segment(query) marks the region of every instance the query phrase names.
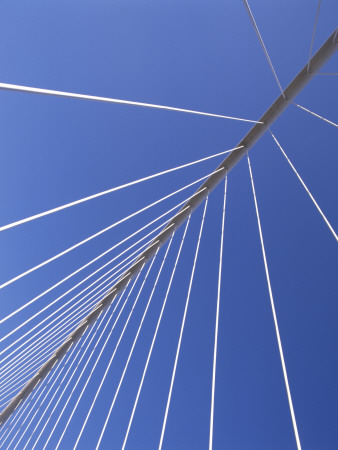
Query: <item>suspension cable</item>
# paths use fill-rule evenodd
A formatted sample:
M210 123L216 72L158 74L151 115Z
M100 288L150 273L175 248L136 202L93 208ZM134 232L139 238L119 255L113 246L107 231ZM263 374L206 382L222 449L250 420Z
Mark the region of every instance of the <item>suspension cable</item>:
M265 250L260 219L256 195L253 178L249 155L247 154L248 163L251 182L254 200L259 232L260 239L265 270L271 306L276 334L280 357L282 367L289 405L293 426L297 447L298 450L301 450L301 446L298 431L293 405L288 379L285 361L283 351L277 318L271 285Z
M184 312L181 327L177 349L175 359L171 380L169 392L166 407L162 428L159 446L158 450L162 449L164 434L166 427L167 418L171 399L172 392L176 371L178 359L180 351L181 344L185 323L190 297L191 291L195 270L199 249L203 228L205 217L206 210L208 202L208 195L205 202L201 224L197 243L195 253L188 291Z

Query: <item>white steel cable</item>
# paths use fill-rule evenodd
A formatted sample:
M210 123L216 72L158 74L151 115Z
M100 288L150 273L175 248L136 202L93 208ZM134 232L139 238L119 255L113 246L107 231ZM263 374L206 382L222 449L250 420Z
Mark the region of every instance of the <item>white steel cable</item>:
M125 292L126 288L125 288L123 292L119 297L118 301L117 301L115 306L101 334L94 347L94 349L95 349L102 337L108 325L113 317L114 313L118 306ZM49 418L45 423L39 435L36 440L32 449L35 448L36 445L43 432L46 427L48 423ZM109 309L108 307L101 323L103 323L106 315ZM122 311L124 306L123 306L118 316L119 317ZM49 419L51 415L52 414L50 414ZM115 319L118 320L118 319L119 318ZM47 406L46 410L48 408Z
M49 353L50 356L53 352L59 345L62 341L62 339L66 337L70 333L71 329L70 331L69 329L63 333L54 344L54 348ZM98 300L94 300L92 304L86 309L86 312L83 312L83 318L80 319L75 321L77 322L73 327L74 330L81 322L90 309L96 304ZM111 290L109 289L107 290L107 291L102 294L101 293L102 297L105 297L103 296ZM113 281L108 284L111 284L117 280L114 279ZM39 364L37 361L35 364L35 366ZM12 394L8 394L5 398L9 396ZM24 378L26 378L30 375L28 375Z
M77 386L93 355L99 343L102 338L109 321L108 321L106 325L102 331L100 336L94 346L90 354L87 359L85 364L80 374L77 378L75 385L73 387L71 392L68 397L65 407L66 407ZM65 433L70 422L81 399L84 389L83 389L80 394L81 395L78 395L76 403L72 410L71 414L66 424L57 444L54 450L57 450ZM35 448L36 443L35 443L31 450ZM89 376L86 380L88 381ZM113 312L115 311L116 307L115 308ZM86 387L87 383L85 383Z
M321 0L319 0L318 3L315 19L312 36L310 48L308 63L307 68L307 72L311 71L310 70L310 64L312 53L313 46L314 42L315 34L318 20L321 3Z
M8 365L6 369L4 368L1 374L3 383L9 376L7 374L20 364L20 369L23 370L22 363L29 358L43 347L44 354L46 349L53 345L57 346L56 337L59 333L63 333L57 339L58 342L64 336L70 333L70 330L77 327L77 326L90 310L96 305L98 301L106 295L110 290L109 286L115 282L120 277L118 276L108 283L101 289L87 300L91 302L74 314L70 318L66 318L67 320L63 326L58 329L54 330L54 332L49 335L47 331L45 338L38 342L35 347L33 342L29 347L34 346L27 355L28 348L21 351L17 357L7 363ZM52 340L51 344L46 344ZM33 358L35 359L41 352ZM2 378L6 375L6 378Z
M137 277L121 309L111 329L101 350L100 355L100 357L106 344L115 326L115 325L119 318L130 295L136 282L138 277ZM124 295L129 284L129 281L126 287L123 291L118 300L113 310L109 319L108 320L107 324L109 324L113 317L114 313L122 299ZM47 425L48 421L44 424L44 426L36 440L34 444L34 448L35 447L38 441ZM101 338L103 334L105 329L104 329L97 343L98 343Z
M128 236L93 259L70 274L65 277L49 288L38 295L28 302L23 306L19 308L4 318L0 320L0 324L4 322L25 308L39 299L43 296L51 291L75 275L107 254L113 250L151 225L162 218L166 215L173 211L180 206L186 202L184 200L158 217ZM100 267L97 271L93 272L90 276L84 279L80 284L85 281L96 273L107 265L105 265Z
M77 314L71 318L71 323L67 325L67 330L62 333L61 337L58 338L58 342L54 342L55 337L53 338L54 334L49 336L47 332L47 342L52 339L55 349L59 344L60 340L64 337L70 333L69 327L75 322L80 323L82 319L88 312L98 301L98 297L96 297L99 293L99 296L104 297L110 290L109 286L115 283L120 276L115 277L114 279L107 284L104 283L111 278L117 274L115 273L98 285L106 284L103 288L102 288L93 296L88 300L94 298L89 305ZM17 359L17 357L14 362L10 361L5 365L11 364L3 373L2 371L2 377L4 374L8 374L8 370L13 368L12 366L16 367L19 363L22 364L22 361L32 356L32 355L38 349L34 349L29 355L25 355L21 358ZM43 339L44 345L43 351L47 349L45 339ZM79 322L77 318L80 313L83 316ZM42 346L42 342L38 343L38 348ZM19 354L25 353L26 348ZM139 253L135 258L136 260L139 256ZM73 328L76 328L77 324L75 324ZM21 371L23 371L23 367L20 367ZM129 263L124 266L130 265L130 261ZM35 365L39 364L37 361ZM125 269L122 267L120 270ZM57 334L60 332L57 330ZM81 301L82 299L86 297L82 297ZM105 291L102 293L100 292Z
M62 385L75 362L80 354L82 353L78 361L76 366L73 370L65 386L63 391L59 397L49 417L50 418L68 386L73 376L76 372L77 368L85 355L88 348L91 342L95 335L93 332L94 328L93 326L87 334L86 332L89 326L88 324L82 336L86 335L85 336L80 347L79 348L77 354L71 362L67 370L59 384L56 389L56 393ZM53 386L52 385L50 389L41 403L39 409L40 409L42 404L46 399ZM31 432L30 436L23 449L24 450L27 446L32 436ZM87 341L90 336L91 338L87 345L85 349L83 349ZM93 334L91 337L92 332Z
M108 307L100 321L99 317L103 312L103 310L100 311L99 316L96 322L90 331L93 332L91 339L88 343L86 349L82 352L85 354L96 335L102 324L103 324L109 309ZM41 415L35 427L31 433L30 432L30 437L25 446L23 450L26 448L35 431L38 427L52 402L56 395L60 386L61 386L62 382L57 388L51 397L48 404L44 408L44 410ZM42 433L50 418L52 414L51 412L40 434ZM34 445L30 447L30 450L34 450L36 442ZM73 371L72 375L77 371L77 366ZM104 328L105 329L109 322L108 320ZM81 359L78 364L79 366ZM63 414L61 413L59 417ZM61 394L60 398L63 395ZM36 441L38 441L38 437Z
M159 445L158 450L162 449L164 435L165 431L172 392L176 371L178 359L180 351L181 344L185 323L189 302L196 265L199 249L203 228L208 200L208 196L205 202L201 224L197 243L195 253L192 271L191 274L188 291L182 322L180 332L178 344L175 359L171 380L169 392L166 407L161 433L160 441Z
M24 384L23 380L27 379L33 374L35 369L42 365L53 353L67 336L79 325L86 315L96 303L95 300L92 305L88 306L83 313L81 318L76 317L73 324L63 330L62 334L56 339L51 338L51 342L47 345L40 346L37 350L41 350L33 357L35 351L27 355L28 356L17 362L15 366L20 365L17 370L6 372L6 377L3 381L3 385L1 387L1 401L11 395L9 393L6 397L2 397L4 393L5 393L12 389L16 386ZM24 361L28 358L31 358L27 361L22 365L22 361ZM16 383L10 388L8 387ZM19 388L15 388L13 392ZM20 382L16 380L21 379ZM6 386L7 388L3 393Z
M54 90L45 89L5 83L0 83L0 89L5 90L38 94L54 96L89 100L109 103L122 104L133 106L137 106L158 109L187 113L206 116L227 119L257 123L257 121L235 117L204 112L193 110L147 103L124 100L112 98L88 95L67 92Z
M67 328L75 322L78 323L78 316L80 315L85 316L88 311L98 302L98 298L102 297L108 293L110 289L108 287L117 281L120 277L120 275L116 276L118 271L122 271L125 267L130 265L133 261L129 261L128 263L123 266L116 272L111 275L94 289L81 298L80 302L84 300L84 298L96 289L102 285L105 286L102 288L87 300L82 306L90 300L90 304L82 308L77 314L73 315L74 311L73 310L72 316L67 322L70 320L70 324L67 324ZM11 360L3 366L2 371L0 375L3 376L13 364L17 364L23 360L15 358L14 360L15 361ZM43 343L47 344L44 338L43 340L38 342L39 348ZM47 331L46 335L48 339L54 337L54 332L50 336ZM26 352L28 348L23 349L18 356ZM134 258L137 259L141 253L140 253ZM63 329L66 324L61 327ZM60 330L56 330L57 334ZM26 359L26 356L22 357ZM112 277L113 279L109 281ZM34 353L36 350L34 348ZM6 366L8 368L5 370ZM34 343L30 345L34 345Z
M5 335L0 341L1 342L9 337L43 312L53 305L70 292L86 281L98 272L142 241L156 231L164 226L169 221L166 221L153 230L145 236L109 261L68 290L32 316ZM99 281L126 261L136 254L134 258L115 272L115 274L121 271L125 267L136 259L138 258L140 251L150 243L153 240L151 239L141 246L135 251L129 255L123 260L117 264L77 294L42 321L16 340L16 341L7 346L0 354L2 354L25 337L39 326L58 312ZM94 292L95 288L91 292ZM18 310L14 312L15 314Z
M153 348L155 343L158 331L161 321L173 280L185 238L190 221L191 214L189 216L184 231L173 269L171 275L165 296L156 327L147 358L142 376L139 386L138 390L131 415L129 421L123 444L122 450L124 450L126 445L130 430L133 420L135 412L143 385L144 380L146 375Z
M2 423L1 428L2 428L1 432L0 443L0 448L3 448L3 443L7 440L8 435L7 433L14 428L16 425L21 416L28 405L28 401L24 409L23 407L25 404L25 402L21 401L20 402L16 407L16 411L13 411L12 417L9 418L6 423ZM3 440L4 437L6 438Z
M266 57L274 76L276 81L283 96L285 99L285 95L274 68L266 48L253 15L247 0L243 0L244 4L255 30L257 36L259 40Z
M173 196L181 192L198 183L208 177L211 174L209 174L171 193L152 203L121 219L105 228L90 236L78 242L72 246L59 253L37 265L25 271L0 285L0 290L7 286L29 274L66 254L93 239L130 219Z
M98 293L96 293L85 302L83 306L81 305L68 316L61 321L65 323L60 326L57 324L49 330L35 342L32 342L29 346L25 348L11 360L8 362L8 366L5 367L0 375L3 383L5 380L4 376L12 369L14 369L19 363L21 371L23 368L21 363L33 357L31 356L43 346L45 351L50 345L46 346L51 340L53 343L60 340L60 333L62 337L66 331L67 334L74 324L74 323L78 324L78 317L83 317L97 302L99 297L103 297ZM1 384L0 394L2 389L3 384Z
M95 361L93 366L81 391L79 395L76 403L73 409L62 435L59 441L60 442L63 436L66 431L68 425L75 412L78 405L86 388L95 369L98 363L106 345L112 333L119 316L118 317L113 326L110 331L110 332L105 341L98 356ZM89 361L91 357L94 352L95 348L94 348L88 360ZM120 315L124 307L124 304L120 313ZM137 280L137 278L134 283L135 285Z
M50 373L49 379L44 378L46 379L42 380L47 382L43 384L42 383L40 384L44 386L43 387L39 395L38 395L36 400L32 406L30 410L25 416L24 420L9 444L8 449L12 443L21 429L36 405L43 394L45 390L57 371L53 372L54 373L49 372L49 375ZM18 445L29 427L31 422L35 416L38 410L38 408L33 417L24 430L14 448L15 449ZM74 346L71 353L73 352L75 347ZM57 362L57 360L54 364L54 367Z
M2 443L0 443L1 447L3 447L3 445L8 438L12 431L13 432L15 429L15 427L19 422L22 416L25 412L30 404L38 393L43 383L41 383L40 382L41 380L40 378L35 386L34 390L34 391L32 394L31 398L26 399L28 400L25 407L22 411L20 415L18 417L13 427L8 427L7 431L8 433L6 437ZM39 382L40 384L38 387L36 387ZM18 431L19 431L21 427L20 426Z
M301 450L301 446L293 405L288 379L285 361L283 351L277 318L271 285L265 250L260 219L254 183L252 171L250 161L248 153L247 156L248 164L254 200L257 219L260 239L265 270L270 300L274 323L278 346L285 384L288 400L291 417L296 441L297 447L298 450Z
M184 168L194 165L219 156L226 154L239 149L244 146L234 147L234 148L211 155L179 166L156 173L124 184L89 196L60 206L28 217L8 224L6 225L0 226L0 232L17 226L54 213L85 202L99 197L122 189L128 187L135 185L141 182L149 180Z
M127 369L141 330L145 318L148 310L160 277L163 268L173 240L174 233L173 233L169 242L159 270L152 289L151 293L149 297L136 334L130 351L123 371L118 384L116 391L104 424L97 444L95 449L98 450L102 440L104 434L112 411L114 406Z
M321 119L326 122L336 127L338 127L338 124L335 123L329 120L318 114L317 114L302 106L293 102L294 105L303 110L316 117Z
M324 220L329 229L332 233L336 240L338 241L338 237L337 234L322 211L318 204L312 195L301 177L294 166L293 165L283 149L278 141L271 131L269 130L271 135L292 169L297 176L299 180L309 196L313 203Z
M216 374L217 353L218 345L218 338L219 318L220 302L221 290L222 268L223 254L224 236L225 214L226 203L227 189L227 175L225 179L224 195L223 200L222 223L221 236L220 246L219 267L218 277L217 298L215 328L214 342L213 363L212 379L211 400L210 419L209 442L209 450L213 450L213 440L214 418L214 406L215 396Z
M114 351L107 366L98 388L96 392L93 400L87 414L82 426L76 442L74 446L73 450L76 450L81 437L89 418L101 389L106 377L110 367L125 331L141 293L155 260L158 252L158 248L152 260L137 294L136 298L130 311L122 331L116 345L115 346ZM101 355L100 353L98 360Z

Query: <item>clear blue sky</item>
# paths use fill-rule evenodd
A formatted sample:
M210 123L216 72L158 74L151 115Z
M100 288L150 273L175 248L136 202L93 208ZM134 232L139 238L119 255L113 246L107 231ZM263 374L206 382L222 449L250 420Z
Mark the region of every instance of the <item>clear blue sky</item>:
M241 1L91 1L6 1L0 5L0 82L9 83L181 107L257 120L280 93ZM0 175L0 226L22 218L156 172L234 147L250 128L248 123L131 107L0 91L1 154ZM333 450L338 448L337 261L336 242L270 136L266 135L252 148L251 157L272 285L300 437L304 450ZM214 450L285 450L296 448L281 368L265 276L247 164L245 158L229 175L225 233L215 411ZM216 189L210 199L163 447L169 450L202 450L208 447L213 342L223 186ZM0 234L2 283L132 212L215 169L221 158L84 204ZM202 210L198 209L194 215L128 441L127 450L157 449ZM336 231L338 227L337 190L337 129L291 105L271 128L303 178ZM307 61L318 0L251 1L250 5L283 88ZM186 192L121 226L1 291L1 318L186 197ZM148 350L182 232L176 238L117 401L101 449L117 449L121 447ZM79 448L94 449L152 285L148 283L120 348ZM316 76L298 97L297 102L337 123L337 76ZM61 447L72 449L82 422L122 327L123 319L107 349ZM338 6L335 0L322 1L314 47L316 51L337 25ZM2 326L1 337L91 272L89 268ZM322 70L326 72L338 72L337 55ZM65 422L54 433L49 448L54 448ZM150 276L154 279L161 257Z

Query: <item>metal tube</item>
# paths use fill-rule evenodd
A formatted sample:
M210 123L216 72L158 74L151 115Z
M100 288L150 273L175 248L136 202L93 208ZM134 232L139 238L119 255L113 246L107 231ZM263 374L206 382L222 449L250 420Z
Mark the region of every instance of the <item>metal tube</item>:
M93 310L81 323L78 327L56 351L52 357L41 367L37 373L12 400L0 414L0 425L4 423L11 415L19 404L30 394L40 380L48 374L55 362L60 360L67 352L71 344L80 338L88 325L92 324L98 317L102 309L108 307L116 297L138 273L145 262L149 261L154 255L158 247L163 246L171 236L174 229L178 228L201 203L206 197L223 179L268 129L295 97L334 53L337 49L338 39L337 28L310 60L310 73L307 63L282 93L268 109L258 121L264 123L256 123L239 143L237 147L243 146L242 148L232 152L217 168L158 235L154 239L136 262L125 272L107 295L97 304Z

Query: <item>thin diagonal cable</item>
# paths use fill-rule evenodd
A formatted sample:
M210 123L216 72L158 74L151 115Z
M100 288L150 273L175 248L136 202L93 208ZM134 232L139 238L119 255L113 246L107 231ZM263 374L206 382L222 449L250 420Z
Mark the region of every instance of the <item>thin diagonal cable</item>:
M82 342L78 347L77 352L70 364L66 372L57 389L58 390L61 385L72 367L74 363L77 359L81 352L83 347L86 342L92 331L92 328L85 336L85 337ZM61 369L58 373L57 377L55 378L48 391L43 398L34 414L26 428L25 432L26 432L39 411L40 410L41 410L43 404L47 398L49 394L53 388L59 376L62 372L62 370ZM24 450L26 447L31 438L32 434L32 431L29 436L28 440L22 450ZM88 327L89 326L84 330L86 331ZM62 369L64 369L64 365ZM75 345L74 348L75 350ZM17 444L18 445L19 441Z
M318 20L321 3L321 0L319 0L318 3L315 19L312 36L310 48L308 63L307 68L307 72L311 71L310 70L310 63L314 41L317 24Z
M319 118L328 123L336 127L338 127L338 124L335 123L327 119L322 116L319 115L300 105L293 102L294 105L303 110L318 118Z
M49 379L46 378L42 381L46 381L44 384L42 389L36 400L32 406L29 412L26 414L24 419L21 425L9 444L8 449L28 418L30 414L35 406L39 401L39 400L43 394L48 385L53 378L56 372L57 371L54 372L50 372L50 374ZM26 432L29 426L33 419L31 419L31 421L30 421L21 435L17 443L14 448L15 449L18 445ZM55 360L54 367L57 362ZM34 418L36 414L36 411L33 417ZM73 347L72 351L73 351L75 347Z
M125 238L87 263L76 270L59 281L49 288L44 291L21 307L16 310L1 320L0 319L0 324L4 322L25 308L39 299L46 294L50 292L57 287L84 269L98 260L142 231L174 210L186 202L184 200L150 222ZM81 284L102 269L107 266L105 264L98 269L83 280L79 283ZM76 287L73 287L68 293ZM1 338L0 342L3 340ZM130 246L127 250L129 250Z
M218 340L219 318L220 302L221 290L222 268L223 255L224 237L225 213L226 204L227 188L227 175L225 179L224 195L223 200L222 223L221 236L220 246L219 269L218 276L217 299L216 313L215 330L214 342L213 363L212 381L211 400L210 420L209 443L209 450L213 450L213 439L214 417L214 405L215 395L216 373L217 352L218 346Z
M70 394L68 397L67 402L65 406L66 406L69 401L82 377L82 376L88 365L99 343L102 338L109 321L108 321L101 334L91 352L91 353L87 359L85 364L80 374L77 378L75 385L74 385ZM60 437L56 447L55 446L55 450L58 448L63 437L72 418L74 414L78 404L82 396L83 391L83 389L77 399L76 403L72 410L71 414ZM31 450L35 448L36 443L35 443Z
M0 232L37 219L82 203L99 197L140 183L181 169L192 166L199 163L206 161L242 148L244 146L240 146L234 148L211 155L188 163L147 176L121 185L86 197L37 214L28 217L8 224L6 225L0 226Z
M177 255L176 259L171 275L167 289L162 307L156 327L152 341L149 351L144 369L132 411L123 443L122 450L124 450L126 445L132 423L139 398L141 392L148 367L157 335L166 304L167 300L169 294L176 269L178 263L185 238L190 221L190 217L189 215L184 231L183 235Z
M74 286L58 297L25 321L12 330L0 340L2 342L31 321L43 312L45 311L69 293L82 284L98 272L125 253L151 235L159 229L161 229L170 219L160 225L119 254L82 280ZM77 294L42 321L19 338L14 342L7 346L0 354L2 354L25 337L31 332L70 303L76 298L98 282L99 281L126 261L136 254L137 256L127 263L129 264L139 256L138 253L152 241L151 239L145 243L119 263L105 273ZM17 314L22 307L10 315ZM120 272L124 266L122 266L116 273ZM92 289L91 293L96 289ZM7 320L8 316L3 320Z
M153 265L157 255L158 248L152 260L137 294L136 298L130 311L127 319L119 338L117 343L115 346L114 351L107 366L98 388L95 395L88 412L84 421L76 442L74 446L73 450L76 450L77 447L84 430L89 418L95 404L97 398L100 392L110 367L125 331L135 307L137 303L144 286Z
M9 389L9 387L4 393L3 391L4 387L8 385L8 383L3 386L1 392L3 397L3 394L11 389L11 393L0 399L2 400L11 395L21 387L25 385L25 380L30 378L33 374L35 369L39 367L48 359L49 359L62 342L70 333L74 329L81 323L83 319L86 315L92 308L96 304L98 300L94 300L92 305L89 305L83 312L82 317L75 320L76 323L70 328L65 329L63 333L59 336L57 340L53 339L52 343L47 346L45 352L43 348L43 350L35 356L33 361L28 361L28 363L25 363L23 367L20 366L18 370L13 373L7 374L6 380L10 379L9 380L9 385L13 384L18 378L22 379ZM17 377L13 380L12 378L14 374ZM103 297L109 290L109 289L101 296ZM33 355L29 355L31 359ZM14 389L15 386L19 386ZM19 374L16 373L19 371Z
M82 306L78 307L79 311L75 314L76 310L72 312L72 314L61 321L66 321L60 326L57 324L49 330L40 338L35 342L31 343L28 347L24 348L16 357L9 361L10 364L1 372L2 384L8 378L8 374L20 363L20 371L24 370L23 369L22 363L28 364L27 360L32 359L33 355L41 349L45 350L51 346L55 342L60 340L65 333L69 333L69 330L73 328L79 322L78 317L82 318L97 302L99 297L102 297L99 292L90 297L86 302L86 306ZM0 395L4 386L1 384ZM114 282L113 281L106 285L103 290L110 284ZM34 355L34 359L36 359L38 355ZM109 291L108 288L105 293Z
M110 290L109 286L110 286L118 280L120 276L118 273L123 270L127 267L131 265L133 261L129 261L128 263L123 266L116 272L111 275L94 289L81 298L79 302L84 302L82 306L84 306L76 315L73 310L72 315L70 322L67 326L76 322L77 324L79 315L85 315L92 306L97 303L99 297L103 296ZM13 368L12 359L6 365L2 367L2 371L0 373L2 377L7 373L10 368ZM104 286L92 296L84 303L86 296L102 285ZM19 361L22 362L22 359L15 358L13 363L15 367L18 365ZM28 347L20 352L20 355L24 354L23 358L26 359L25 351L27 353ZM53 332L50 336L47 331L46 335L48 339L54 336ZM46 341L42 339L42 342L38 342L38 347L44 342L46 345ZM135 258L136 259L139 257L140 253L139 251ZM91 302L87 305L84 304L89 301ZM36 348L33 347L34 350L30 350L36 352ZM2 360L6 360L9 355L7 357ZM63 329L65 325L61 327Z
M130 261L123 265L110 276L107 278L109 279L116 275L135 260L138 258L143 249L153 240L151 239L144 244L126 258L105 273L77 294L51 314L24 334L22 335L1 352L0 355L9 350L13 346L19 342L43 323L48 320L58 312L103 278L133 256L134 256ZM22 323L0 340L0 342L7 338L39 315L47 309L53 304L76 287L82 283L92 275L90 275L82 281L52 302L24 322ZM94 291L100 286L106 282L104 281L90 291L83 297L59 316L60 317L79 303L87 296ZM163 227L166 222L160 225L127 249L127 251L159 229ZM15 351L24 345L24 343L1 360L2 362L9 358ZM96 271L100 270L125 252L125 250ZM29 341L43 330L49 327L48 323L44 328L28 339ZM11 362L8 362L1 368L0 372ZM51 322L58 320L58 317Z
M34 429L30 434L30 437L25 446L23 450L26 448L35 431L38 427L52 402L56 395L60 386L58 386L54 393L49 401L48 405L44 408L44 410L37 423ZM103 324L109 310L109 308L108 307L100 320L96 322L97 326L92 327L92 331L95 329L89 342L84 352L85 353L88 348L89 348L91 343L96 336L96 335L100 328ZM51 417L52 413L50 413L49 417L46 422L43 429L40 434L42 434L43 431L48 422L50 417ZM30 447L30 450L34 450L37 440L38 442L39 437L38 437L34 445ZM108 320L102 332L103 333L107 326L109 322L109 320ZM100 316L103 312L103 310L100 310ZM73 374L74 374L77 368L75 368L73 372ZM58 416L61 417L62 413ZM63 395L61 394L60 398ZM80 364L80 360L78 364Z
M169 392L166 407L162 428L161 433L160 441L158 450L162 449L164 435L165 431L172 392L176 371L178 359L180 351L181 344L187 313L190 297L191 291L197 260L200 244L204 223L205 217L208 201L208 197L206 197L200 229L197 243L195 253L192 271L191 274L188 291L182 322L180 332L178 344L175 359L171 380Z
M286 389L293 426L297 447L298 450L301 450L301 446L298 431L289 384L281 340L275 307L272 291L266 255L265 250L260 219L253 177L249 156L247 153L248 164L254 200L257 219L260 239L265 270L271 306L279 351Z
M15 427L19 422L21 418L27 409L34 399L35 397L38 393L43 384L44 383L40 383L41 379L40 381L39 379L37 384L41 384L37 387L35 385L35 389L30 399L28 397L27 401L28 400L25 407L18 418L17 418L16 422L13 427L9 428L8 426L8 433L6 437L2 443L0 443L1 447L3 447L3 445L10 435L15 429ZM20 426L18 431L19 431L21 427Z
M173 240L174 233L173 233L170 240L168 245L155 281L145 309L142 317L130 351L122 374L119 382L112 402L107 416L100 435L98 442L96 446L96 450L98 450L100 445L108 423L110 416L114 406L127 369L141 330L145 318L148 310L160 277L163 268Z
M12 84L0 83L0 89L13 91L55 96L60 97L64 97L88 100L110 103L120 104L166 110L193 114L212 117L235 120L249 122L258 123L252 120L217 114L203 112L199 111L167 106L147 103L124 100L118 99L73 93L68 92L44 89Z
M80 320L76 320L76 324L72 327L73 329L77 327L81 322L86 314L91 308L92 306L96 304L98 300L94 300L92 304L83 312L83 316ZM50 355L52 354L54 350L58 347L63 338L64 338L69 334L69 330L67 331L65 331L62 335L58 340L58 341L53 344L54 346L53 350L50 350ZM110 287L108 290L99 295L103 298L110 290ZM115 282L118 277L117 278L110 282L109 284L111 284Z
M336 233L326 217L316 201L312 195L301 177L294 166L293 165L278 141L271 131L272 130L269 130L271 135L292 169L297 176L299 180L309 196L313 203L324 220L329 229L332 233L336 240L338 241L338 237Z
M104 343L98 356L91 370L83 387L79 395L76 403L73 409L65 428L59 442L62 440L63 435L64 435L69 424L72 418L81 399L84 392L97 365L107 343L110 337L115 326L115 323L114 325L106 339L105 343ZM88 363L91 358L94 352L95 348L94 348L89 358L88 359ZM135 282L136 283L137 279Z
M98 299L97 295L98 293L101 298L102 295L102 297L107 293L108 293L110 289L109 286L113 284L119 277L120 276L118 276L114 278L107 284L91 298L94 298L89 305L77 314L76 313L76 318L74 315L74 320L72 318L71 323L72 324L73 324L73 322L79 323L77 317L79 313L83 316L90 310L93 305L97 303ZM14 363L14 367L15 367L21 362L22 364L22 358L19 358L19 360L15 360ZM60 339L68 334L68 331L64 331L61 338L57 338ZM104 283L111 278L115 275L116 275L114 272L114 274L104 281ZM59 345L55 341L54 346L56 347ZM7 375L9 368L7 368L5 372ZM125 268L123 266L119 271ZM24 359L27 359L26 356L23 356ZM138 255L135 257L137 258L140 256ZM128 263L128 264L124 266L127 266L131 263ZM76 323L73 328L77 326ZM46 347L44 345L44 351ZM2 372L2 377L4 373L4 372ZM70 325L68 323L67 327ZM34 352L34 354L36 350L35 348ZM51 339L48 340L52 340L52 337ZM23 350L21 353L24 352ZM41 346L41 344L38 345ZM11 361L8 362L11 363Z
M130 291L129 292L118 314L117 318L116 318L112 327L102 347L98 358L97 359L96 364L102 353L111 335L120 316L133 290L138 278L140 274L140 272L137 277L135 279ZM108 321L108 325L112 319L114 315L114 313L122 299L129 285L130 281L129 281L126 287L120 297L112 312L112 313ZM48 423L48 421L50 418L51 414L50 413L49 418L45 423L44 426L36 440L33 448L35 447L41 436ZM96 344L96 346L102 337L105 330L104 329L101 335Z
M104 233L109 230L117 226L158 204L190 187L204 179L208 177L205 176L165 196L127 216L123 218L94 234L78 242L72 246L59 253L37 265L25 271L0 285L0 289L5 287L20 279L29 274L66 254L84 244Z
M276 81L283 96L285 99L285 95L274 68L268 53L257 25L248 3L247 0L243 0L245 6L251 21L254 27L256 34L257 35L264 52L266 57L274 76Z
M86 352L95 335L93 332L95 327L91 328L87 334L86 332L89 326L88 324L85 330L83 336L85 335L81 345L78 350L77 354L72 361L67 371L59 384L56 389L56 393L65 381L70 370L76 361L81 352L82 353L78 361L76 366L73 370L68 380L53 409L50 414L49 419L55 410L61 399L64 393L73 377L79 365L86 354ZM23 450L26 448L32 436L32 432L29 438ZM46 399L53 386L52 386L48 393L45 397L43 401ZM87 341L89 337L91 337L87 344L86 343ZM86 344L86 348L84 348L85 344ZM43 402L39 405L41 406ZM52 433L55 430L53 429Z
M62 333L57 339L59 342L65 334L69 333L69 330L77 326L85 316L99 300L105 296L110 290L109 286L115 282L120 277L118 276L110 281L101 289L86 301L90 301L90 303L86 305L75 314L73 313L65 324L49 335L47 331L46 338L41 341L38 341L36 346L33 344L30 345L34 347L28 353L28 347L20 352L19 357L9 361L9 366L1 372L1 376L4 383L9 377L9 372L12 376L18 371L12 372L20 363L19 371L24 369L22 365L28 359L32 359L33 355L43 347L42 351L45 353L47 349L52 345L56 345L56 336ZM35 359L41 354L41 350L34 358ZM1 393L4 386L1 386Z
M95 284L104 277L119 266L126 261L132 256L136 254L129 262L125 264L121 267L108 278L110 278L118 273L130 264L139 257L142 252L141 250L149 244L153 240L151 239L144 244L122 261L115 266L84 289L47 317L23 335L19 337L16 341L7 346L8 347L1 352L0 351L0 355L16 344L34 330L47 320L54 315L80 295ZM21 328L47 309L53 304L70 291L74 289L73 287L61 296L49 304L24 322L22 323L0 340L0 342L8 337ZM163 223L145 237L147 237L158 229L162 228L164 224ZM144 239L142 238L136 243L129 247L129 249ZM87 293L85 297L90 293L97 289L97 286L88 293ZM76 287L84 281L83 279L81 282L76 285ZM9 356L8 354L3 360L7 359ZM112 260L107 263L104 266L108 265ZM99 286L103 284L101 282ZM90 277L88 275L87 279ZM78 301L76 304L80 303Z
M9 420L5 427L1 430L2 432L0 439L0 448L3 448L3 445L5 441L6 441L8 437L8 432L13 429L16 425L21 416L28 405L28 400L25 408L23 408L26 402L22 401L18 404L18 405L13 415L12 420ZM5 437L5 438L3 441L4 436ZM6 433L7 437L6 437Z

